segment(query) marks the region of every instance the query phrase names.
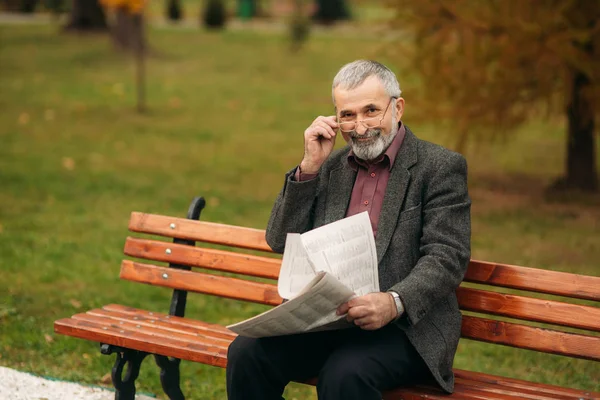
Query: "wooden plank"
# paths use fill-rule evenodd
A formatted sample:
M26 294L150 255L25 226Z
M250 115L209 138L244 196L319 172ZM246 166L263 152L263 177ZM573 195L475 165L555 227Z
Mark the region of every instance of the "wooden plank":
M600 361L600 337L596 337L556 331L512 323L469 316L463 316L461 335L464 338L521 348L591 360Z
M455 384L459 387L464 387L474 389L476 389L481 392L507 395L523 399L534 400L571 400L576 398L572 396L559 395L540 392L533 387L523 388L518 390L514 388L501 386L496 384L488 384L459 377L455 377Z
M270 305L278 305L282 303L282 299L278 294L276 285L249 281L233 278L181 270L134 262L129 260L122 260L120 278L129 280L164 287L214 295L227 298L250 301Z
M236 337L237 335L223 326L218 324L213 324L202 321L182 317L170 316L171 315L156 312L152 312L116 304L111 304L102 307L102 310L115 313L119 315L123 315L134 320L154 320L158 322L162 321L166 321L173 326L180 327L187 329L194 329L200 331L207 331L211 336L218 337L230 340Z
M590 330L600 332L600 308L566 303L557 301L544 300L508 294L487 291L464 287L458 287L457 292L459 304L462 310L487 313L520 319Z
M163 339L176 340L181 343L188 343L195 344L199 343L211 346L217 349L227 351L230 341L201 334L195 334L179 330L167 329L163 326L158 326L151 323L146 324L142 323L127 321L119 321L100 315L95 315L88 313L81 313L70 317L75 320L87 321L99 325L127 331L135 335L139 334L153 336L156 340Z
M199 343L184 343L177 340L170 340L123 329L109 327L89 321L70 319L61 319L54 322L54 329L56 333L63 334L88 340L161 355L199 362L204 364L222 367L226 367L226 350Z
M583 275L518 266L471 260L469 267L465 276L464 281L525 290L582 299L600 301L600 277Z
M189 326L183 326L176 324L169 320L139 318L125 315L111 311L100 309L93 309L84 314L77 314L71 318L78 319L80 315L85 315L85 318L90 317L103 319L108 323L128 327L132 329L138 329L150 331L159 330L158 334L163 334L170 335L171 333L184 335L188 335L195 338L206 338L207 342L217 345L221 345L227 347L232 338L231 336L223 337L220 333L205 329L196 329Z
M182 245L165 242L128 237L125 244L124 253L129 256L145 259L203 268L252 276L274 279L278 278L281 263L280 259L238 253L227 251Z
M272 252L270 246L266 243L264 230L200 221L136 212L132 212L129 224L129 229L134 232L153 234L174 238L178 238L203 242L263 251Z
M460 369L454 369L456 379L463 379L487 385L497 385L501 387L506 387L518 391L526 392L530 391L548 396L558 398L564 397L568 398L588 400L595 399L600 399L600 393L545 384L526 381L478 372L469 371Z

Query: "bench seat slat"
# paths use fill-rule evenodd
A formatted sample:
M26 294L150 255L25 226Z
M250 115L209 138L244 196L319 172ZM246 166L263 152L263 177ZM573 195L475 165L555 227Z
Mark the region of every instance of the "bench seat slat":
M186 326L177 325L172 323L168 320L162 321L159 319L146 319L120 315L103 309L93 309L84 314L77 314L72 317L74 319L89 319L100 320L110 322L116 326L122 326L126 328L133 328L142 330L146 332L156 332L156 334L161 335L187 335L193 339L199 337L216 346L227 346L232 337L219 337L219 332L196 329Z
M548 300L544 300L509 294L487 291L464 287L458 287L457 292L459 304L462 310L486 313L539 322L590 330L600 332L600 308Z
M173 316L156 312L152 312L116 304L111 304L102 307L102 309L91 310L90 312L105 311L122 315L126 318L148 320L154 320L168 324L176 328L190 329L194 329L198 331L205 332L215 337L227 339L234 339L237 335L223 326L218 324L211 324L199 320Z
M507 322L470 316L463 316L461 336L465 338L492 343L502 344L508 346L540 351L553 354L565 355L583 359L600 361L600 337L589 336L551 330Z
M551 398L564 398L590 399L600 397L600 393L594 393L581 390L558 386L552 386L545 384L519 380L517 379L499 376L459 369L454 369L455 377L475 382L479 384L500 386L501 387L507 387L517 391L525 391L532 390L536 393L548 396L555 396Z
M154 234L172 238L177 238L219 244L248 249L272 252L270 246L266 243L264 230L228 225L216 223L179 218L136 212L132 212L129 224L130 231L149 234Z
M512 396L517 398L535 400L544 400L550 398L558 400L565 400L572 399L574 396L570 396L555 394L547 394L541 393L536 389L531 387L518 389L496 385L483 384L482 382L472 380L458 377L455 377L455 383L487 393L502 394Z
M511 288L582 299L600 301L600 277L580 275L569 273L502 264L471 260L464 281Z
M196 343L185 343L175 340L170 340L133 331L114 328L88 321L73 319L60 319L54 323L55 332L97 342L166 356L179 358L222 367L226 367L226 351L215 347L204 344L200 341Z
M280 305L283 299L278 294L276 285L248 281L239 279L169 268L123 260L120 278L174 289L180 289L199 293L210 294L233 299L252 301L258 303L270 305Z
M265 278L278 279L281 261L277 259L225 251L143 239L128 237L126 241L124 252L128 256L189 266L198 267Z
M73 320L84 321L126 332L135 332L136 335L141 334L151 336L159 340L164 339L171 340L175 340L180 343L185 343L194 344L201 343L216 350L227 351L230 340L211 337L210 335L202 334L195 334L179 331L158 326L151 326L154 324L140 324L133 321L126 322L124 321L119 321L99 315L95 315L90 313L77 314L71 317Z

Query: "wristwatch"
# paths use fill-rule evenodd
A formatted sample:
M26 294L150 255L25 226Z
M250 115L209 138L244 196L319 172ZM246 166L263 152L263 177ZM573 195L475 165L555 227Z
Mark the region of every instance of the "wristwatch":
M394 291L391 290L387 292L390 293L394 299L398 314L396 318L396 320L400 318L404 312L404 307L398 293Z

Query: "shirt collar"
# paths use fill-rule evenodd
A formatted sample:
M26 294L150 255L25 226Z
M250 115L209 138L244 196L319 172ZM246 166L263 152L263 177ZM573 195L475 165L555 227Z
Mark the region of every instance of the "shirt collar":
M361 166L367 169L372 165L375 165L381 163L386 163L390 172L394 164L394 161L398 153L404 139L406 133L404 125L400 120L398 131L392 142L383 154L370 163L355 156L352 150L350 150L347 157L349 166L356 171Z

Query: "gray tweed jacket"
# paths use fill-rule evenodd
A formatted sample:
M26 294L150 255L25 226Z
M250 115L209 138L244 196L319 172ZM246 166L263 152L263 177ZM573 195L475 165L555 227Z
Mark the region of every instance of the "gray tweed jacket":
M379 221L376 243L381 291L395 290L400 296L405 307L405 314L395 323L402 329L428 366L438 384L446 391L452 393L454 385L452 366L460 335L461 321L455 290L463 279L470 257L470 200L467 187L467 165L463 157L442 147L419 139L406 127L406 135L392 168ZM347 163L348 145L332 154L321 168L318 177L310 181L296 182L293 178L295 169L287 173L284 186L275 202L266 232L266 240L275 252L283 252L287 233L292 232L301 233L345 217L356 175Z

